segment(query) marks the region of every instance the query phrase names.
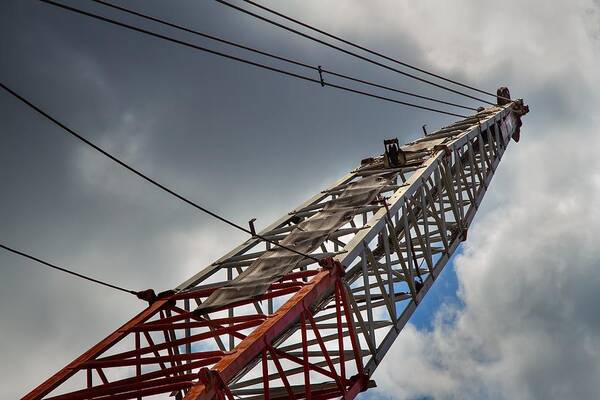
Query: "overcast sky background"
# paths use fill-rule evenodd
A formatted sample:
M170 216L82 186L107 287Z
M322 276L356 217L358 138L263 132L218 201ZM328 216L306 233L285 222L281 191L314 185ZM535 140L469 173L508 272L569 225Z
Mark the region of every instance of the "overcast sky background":
M531 105L519 144L510 145L461 253L439 281L423 309L403 331L374 377L380 387L364 397L388 399L500 399L597 398L600 388L600 278L598 274L600 225L599 95L600 71L600 1L391 1L268 1L269 5L390 55L492 91L502 84ZM0 2L0 80L71 127L188 197L241 222L255 216L261 228L355 166L361 158L381 153L383 139L397 136L402 142L418 137L422 123L434 130L453 119L308 84L94 21L32 0L7 0ZM170 289L240 242L244 236L160 192L68 136L7 94L0 92L0 241L51 261L133 289ZM13 399L24 394L143 308L138 300L43 268L10 254L0 253L0 398ZM164 2L149 0L126 3L137 9L211 33L342 72L448 99L457 99L288 34L207 0ZM202 40L141 22L142 26L204 44ZM116 16L91 2L79 1L76 5Z

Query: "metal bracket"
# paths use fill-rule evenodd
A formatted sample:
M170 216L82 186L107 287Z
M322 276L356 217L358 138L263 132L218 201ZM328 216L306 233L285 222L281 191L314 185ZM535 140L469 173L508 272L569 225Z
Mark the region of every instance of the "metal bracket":
M250 231L253 237L257 236L256 235L256 232L254 223L256 220L256 218L253 218L248 221L249 225Z
M325 86L325 82L323 78L323 71L321 66L319 64L318 69L318 70L320 81L321 86L323 87Z

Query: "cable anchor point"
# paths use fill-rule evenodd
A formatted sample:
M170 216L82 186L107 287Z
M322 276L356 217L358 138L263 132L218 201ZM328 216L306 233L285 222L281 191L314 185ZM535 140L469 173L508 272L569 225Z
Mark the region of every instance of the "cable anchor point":
M253 218L248 221L248 222L250 230L252 237L256 237L256 232L254 223L256 220L256 218Z
M318 69L319 77L321 86L323 87L325 86L325 82L323 76L323 71L321 66L319 64Z

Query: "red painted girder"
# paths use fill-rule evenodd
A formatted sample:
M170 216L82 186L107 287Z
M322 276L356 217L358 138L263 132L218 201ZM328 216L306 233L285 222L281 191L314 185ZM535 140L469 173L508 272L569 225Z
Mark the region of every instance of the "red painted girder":
M52 376L29 393L24 396L22 400L33 400L41 398L50 392L79 370L79 366L84 363L91 360L111 347L125 336L130 333L131 328L139 324L144 322L150 318L156 313L167 303L168 299L160 299L147 308L100 342Z
M329 259L326 269L322 270L309 281L296 293L274 314L269 317L247 337L238 344L231 354L224 357L211 368L211 372L224 384L228 382L251 361L260 355L262 351L266 349L272 341L283 333L300 318L301 314L323 295L330 293L334 290L337 281L343 273L343 268L339 263L333 264L333 260ZM188 400L210 400L216 396L219 390L214 383L205 382L194 385L184 397Z

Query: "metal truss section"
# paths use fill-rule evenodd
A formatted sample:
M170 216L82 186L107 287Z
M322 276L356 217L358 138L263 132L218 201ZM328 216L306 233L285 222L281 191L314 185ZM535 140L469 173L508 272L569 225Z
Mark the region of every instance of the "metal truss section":
M511 137L518 133L521 115L526 112L521 102L512 102L501 106L485 109L477 114L394 150L392 158L389 154L364 160L359 167L260 232L261 236L293 246L285 240L306 226L306 222L336 204L363 180L375 176L386 177L380 188L352 204L352 212L333 228L311 239L311 246L302 248L316 260L304 257L249 296L233 296L231 302L217 303L208 308L201 305L209 298L250 273L253 264L275 251L272 244L251 238L173 290L157 295L147 292L149 307L24 397L28 399L127 399L172 397L178 399L268 399L303 398L312 399L351 398L375 384L370 378L399 333L461 242L466 239L468 229Z

